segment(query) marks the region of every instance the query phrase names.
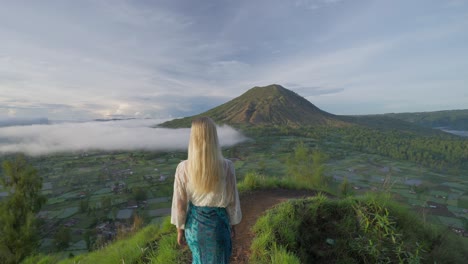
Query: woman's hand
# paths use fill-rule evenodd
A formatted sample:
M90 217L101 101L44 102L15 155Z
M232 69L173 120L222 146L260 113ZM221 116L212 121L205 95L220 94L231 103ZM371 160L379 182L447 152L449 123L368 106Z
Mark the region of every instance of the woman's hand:
M184 231L184 229L178 229L177 232L178 230L177 238L177 242L179 246L185 246L186 244L185 236Z

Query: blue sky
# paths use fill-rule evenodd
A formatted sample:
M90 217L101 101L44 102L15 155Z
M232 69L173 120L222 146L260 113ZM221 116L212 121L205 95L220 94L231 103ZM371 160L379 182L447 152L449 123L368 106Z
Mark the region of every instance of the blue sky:
M113 117L145 117L162 118L184 116L202 112L240 95L251 87L278 83L296 92L324 110L336 114L375 114L379 113L427 111L468 108L468 0L391 0L386 1L370 0L227 1L219 0L187 1L126 1L122 0L38 1L2 1L0 12L0 119L46 117L53 120L83 120Z

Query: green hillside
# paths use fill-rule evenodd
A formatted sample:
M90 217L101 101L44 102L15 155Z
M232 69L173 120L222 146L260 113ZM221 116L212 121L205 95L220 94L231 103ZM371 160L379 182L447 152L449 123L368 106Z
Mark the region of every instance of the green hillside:
M228 124L237 127L249 128L256 127L284 127L295 128L307 126L346 127L358 125L375 129L408 131L426 135L437 135L444 134L444 132L400 119L382 115L373 115L353 116L335 115L327 112L320 109L310 102L296 93L276 84L273 84L268 86L252 88L240 96L229 101L219 106L202 113L184 118L171 120L159 125L162 127L173 128L190 127L191 121L195 118L202 116L210 116L217 124Z
M336 116L343 121L365 127L375 129L387 131L396 130L405 132L409 132L416 133L420 135L444 135L448 136L448 134L438 129L433 129L432 127L428 127L422 126L418 124L409 122L408 121L384 115L363 115L361 116Z
M386 116L406 121L412 123L427 127L442 127L457 130L468 130L468 109L463 110L451 110L428 112L400 113L389 113L382 116Z
M53 255L45 255L41 254L29 257L21 263L26 264L69 264L80 263L84 264L88 263L93 264L136 263L155 263L159 264L180 263L189 263L189 254L188 250L180 250L176 245L176 230L167 217L161 225L150 225L128 237L122 238L107 246L92 252L75 256L64 256L59 254Z

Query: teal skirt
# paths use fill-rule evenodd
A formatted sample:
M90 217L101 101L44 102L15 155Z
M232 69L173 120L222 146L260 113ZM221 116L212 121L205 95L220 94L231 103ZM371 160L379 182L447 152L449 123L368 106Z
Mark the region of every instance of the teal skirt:
M231 228L229 222L229 218L225 208L196 206L191 203L190 202L185 227L185 235L187 243L192 253L193 264L210 264L208 263L219 264L228 263L232 253Z

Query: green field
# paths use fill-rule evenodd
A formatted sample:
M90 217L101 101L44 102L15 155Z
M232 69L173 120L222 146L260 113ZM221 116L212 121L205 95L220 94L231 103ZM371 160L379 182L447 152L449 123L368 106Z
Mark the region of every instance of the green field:
M177 164L186 157L186 152L155 153L150 152L137 151L133 152L93 152L74 154L64 154L29 158L46 184L43 191L49 200L40 213L41 223L42 251L50 252L55 250L52 242L57 228L61 226L67 226L73 235L67 250L77 254L88 249L84 242L86 234L90 234L94 243L103 233L113 237L117 231L116 227L103 231L97 231L99 226L106 224L114 225L119 224L130 226L132 220L120 220L116 218L118 211L128 208L133 208L134 215L141 216L144 225L160 221L162 216L170 213L174 174ZM312 138L293 136L263 136L235 146L223 149L223 154L234 161L238 181L242 180L247 173L254 172L269 177L282 178L288 173L287 163L299 141L310 150L318 150L327 156L324 174L330 181L328 189L332 192L337 192L339 186L346 177L355 196L369 192L389 192L398 201L417 212L425 219L448 226L462 228L468 216L468 185L467 171L460 171L458 175L442 173L412 162L393 159L348 149L345 145L332 141L319 141ZM135 194L139 189L143 196ZM5 192L0 186L0 193Z

